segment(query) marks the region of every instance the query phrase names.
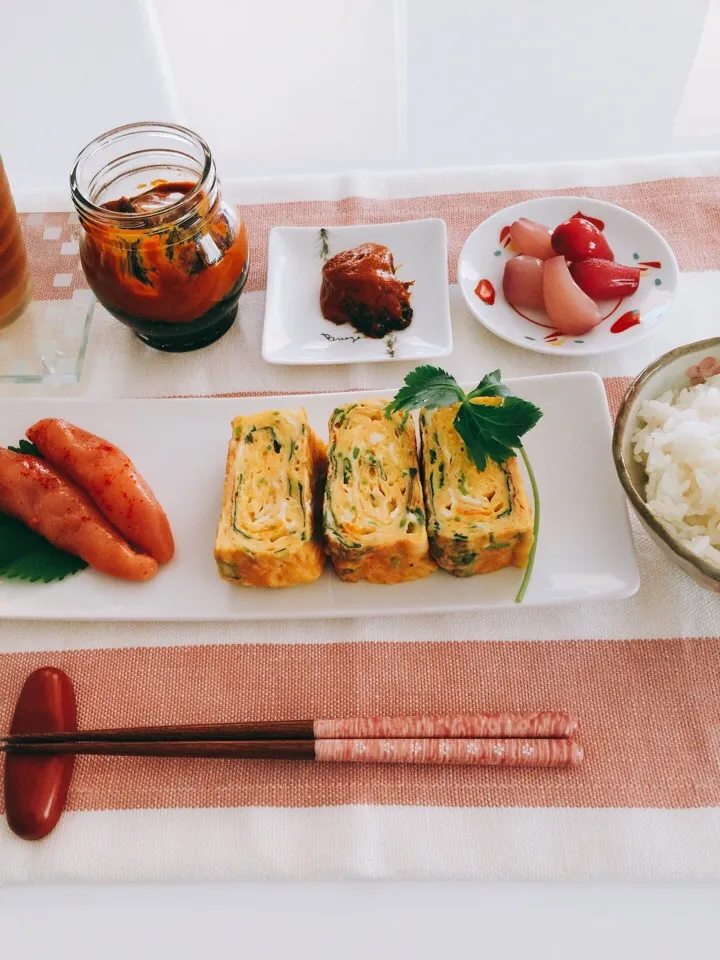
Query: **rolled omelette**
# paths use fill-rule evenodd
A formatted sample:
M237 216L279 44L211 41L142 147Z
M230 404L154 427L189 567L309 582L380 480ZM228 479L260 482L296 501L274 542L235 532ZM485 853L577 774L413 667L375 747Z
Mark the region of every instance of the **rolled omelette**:
M325 544L338 576L345 581L356 582L362 579L372 583L391 584L425 577L437 568L430 556L418 464L414 420L400 413L385 417L386 400L374 399L337 408L330 419L329 462L323 513Z
M533 540L533 516L515 457L500 464L488 459L485 470L479 471L468 455L464 444L453 423L459 404L434 410L422 409L420 416L420 425L424 489L431 554L440 567L459 577L492 572L507 566L526 567ZM493 405L499 401L495 398L487 398ZM481 397L472 402L488 402Z
M231 582L247 586L283 587L315 581L322 572L325 560L321 537L322 486L326 468L326 448L309 426L305 410L272 410L236 418L232 424L233 432L228 451L222 513L216 537L215 556L220 577Z

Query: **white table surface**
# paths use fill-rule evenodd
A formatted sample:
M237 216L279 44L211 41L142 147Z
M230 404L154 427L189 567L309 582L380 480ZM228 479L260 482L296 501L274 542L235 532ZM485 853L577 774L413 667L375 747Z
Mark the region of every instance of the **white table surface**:
M711 0L606 0L601 4L562 0L441 0L202 0L122 0L0 0L0 85L13 94L0 98L0 147L20 206L49 193L64 196L71 159L87 140L106 128L139 119L172 119L202 131L214 150L222 178L229 179L362 169L398 169L601 158L720 149L720 1ZM717 909L720 887L710 884L560 884L404 883L269 884L0 888L0 956L10 958L184 957L311 958L426 958L472 956L503 958L698 957L717 956Z

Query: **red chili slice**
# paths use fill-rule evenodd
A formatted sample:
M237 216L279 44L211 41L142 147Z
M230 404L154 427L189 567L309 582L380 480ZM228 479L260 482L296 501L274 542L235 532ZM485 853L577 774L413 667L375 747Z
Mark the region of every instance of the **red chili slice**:
M605 227L605 223L601 220L590 216L579 211L570 218L574 219L578 218L587 220L595 226L601 231L603 231Z
M639 324L641 320L640 312L636 310L632 310L625 313L614 322L610 329L613 334L623 332L632 327Z
M475 293L482 301L488 305L493 305L495 301L495 291L491 282L486 279L481 279L478 283L475 289Z

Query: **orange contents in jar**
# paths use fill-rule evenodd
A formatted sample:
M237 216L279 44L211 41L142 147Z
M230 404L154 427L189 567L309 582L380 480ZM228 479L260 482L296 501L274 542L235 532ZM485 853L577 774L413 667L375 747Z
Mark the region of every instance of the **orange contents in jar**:
M248 257L248 238L244 223L240 222L231 207L216 198L212 201L194 182L154 181L148 189L131 198L124 197L101 204L103 208L118 214L134 215L125 227L117 217L112 223L86 222L80 249L82 264L88 281L101 302L111 311L142 320L181 324L197 320L230 295L246 272Z

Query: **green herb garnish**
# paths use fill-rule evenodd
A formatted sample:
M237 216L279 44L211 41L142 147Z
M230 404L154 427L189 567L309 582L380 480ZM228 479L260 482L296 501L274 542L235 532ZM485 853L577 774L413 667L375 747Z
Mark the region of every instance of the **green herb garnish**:
M79 557L62 551L18 520L5 514L0 514L0 578L23 580L34 582L41 581L48 583L61 580L87 567L87 563Z
M318 232L318 237L320 245L320 256L322 260L327 260L329 256L329 233L327 228L320 228Z
M278 438L275 430L273 426L269 426L262 428L268 432L272 440L272 446L275 452L279 454L281 452L282 446Z
M434 409L459 403L459 408L454 419L454 426L462 439L469 457L478 470L484 470L489 459L501 464L519 452L526 466L532 487L534 506L534 540L521 586L516 597L516 602L522 602L532 573L538 538L540 510L539 495L533 470L520 438L536 425L543 413L534 404L513 395L509 388L502 382L500 369L485 375L476 388L467 395L452 375L437 367L423 364L405 377L405 384L386 408L385 414L389 418L395 411L423 408ZM482 397L495 397L503 399L500 405L474 404L471 400Z
M31 442L23 438L19 442L17 446L8 446L7 449L15 453L30 455L38 457L42 456L38 448Z
M456 559L459 564L463 566L467 566L475 562L477 558L477 554L473 552L467 552L459 555Z
M139 249L141 240L131 242L125 242L126 246L128 272L143 285L150 286L153 285Z

